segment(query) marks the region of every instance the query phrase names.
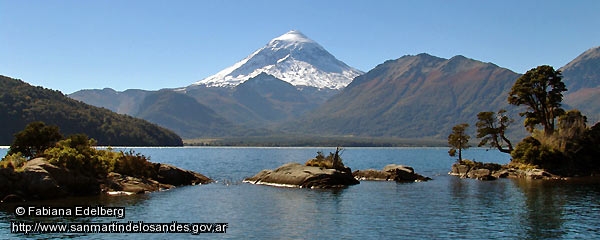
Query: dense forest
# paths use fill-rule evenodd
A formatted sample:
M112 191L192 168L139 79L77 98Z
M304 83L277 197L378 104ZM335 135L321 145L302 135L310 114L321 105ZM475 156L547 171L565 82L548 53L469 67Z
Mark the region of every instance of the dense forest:
M10 145L13 139L13 135L24 128L29 122L41 121L47 124L59 126L61 132L67 135L83 133L96 140L99 145L124 146L179 146L183 145L181 138L171 131L146 121L125 115L117 114L107 109L95 107L69 98L59 91L52 90L41 87L36 87L19 80L0 75L0 121L2 125L0 129L0 145Z

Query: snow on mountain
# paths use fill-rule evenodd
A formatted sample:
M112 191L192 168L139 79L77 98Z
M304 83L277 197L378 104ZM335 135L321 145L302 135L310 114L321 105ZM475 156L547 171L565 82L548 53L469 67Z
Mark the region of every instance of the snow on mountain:
M318 88L341 89L348 85L354 77L364 73L345 64L337 59L316 42L307 37L299 31L293 30L271 40L267 45L253 53L244 59L227 68L226 68L214 75L194 83L191 85L202 85L210 87L234 87L261 73L266 73L272 75L297 87L309 86Z

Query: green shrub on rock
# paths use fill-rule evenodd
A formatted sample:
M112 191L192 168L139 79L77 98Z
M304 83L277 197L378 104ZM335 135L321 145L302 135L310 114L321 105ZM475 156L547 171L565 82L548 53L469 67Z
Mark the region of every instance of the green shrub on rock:
M15 153L11 154L7 154L0 162L0 168L7 168L18 169L22 167L27 161L27 159L20 153Z
M114 172L119 173L125 175L136 177L147 177L151 178L156 177L157 173L157 168L156 170L155 165L149 162L147 157L139 153L135 153L132 149L128 152L123 152L117 153L118 157L114 163Z
M512 161L518 163L529 165L534 165L543 168L554 169L561 164L561 162L564 158L563 154L559 151L550 146L543 144L535 138L530 136L525 138L519 143L517 145L511 155L513 159Z
M99 150L94 148L95 144L95 140L89 139L84 135L79 134L77 135L73 135L66 139L58 142L55 147L47 149L44 154L50 163L54 165L64 167L68 169L82 172L94 175L106 175L112 168L111 154L104 150Z
M310 166L323 168L330 169L334 169L339 170L343 172L351 172L351 169L345 166L340 155L344 148L338 147L337 146L335 154L331 152L326 158L321 151L318 151L316 157L308 160L305 164L305 166Z
M147 157L132 150L128 152L115 152L110 149L103 150L95 148L96 141L80 134L78 135L73 135L66 139L58 142L55 147L47 149L44 153L50 163L54 165L92 175L98 175L105 176L110 172L115 172L124 175L136 177L152 177L156 176L156 171L154 165L148 161Z

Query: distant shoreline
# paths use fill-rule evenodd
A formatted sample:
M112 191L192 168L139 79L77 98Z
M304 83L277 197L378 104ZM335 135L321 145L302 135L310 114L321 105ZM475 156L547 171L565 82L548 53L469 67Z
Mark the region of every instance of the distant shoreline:
M184 146L220 146L259 147L334 147L338 146L351 147L447 147L447 141L443 139L428 139L422 138L418 139L383 137L366 137L344 136L333 136L329 137L313 136L305 136L284 135L280 136L241 137L221 137L207 138L183 139Z
M245 142L241 143L233 138L224 138L214 139L213 137L214 142L202 145L197 143L203 139L194 139L184 140L184 146L96 146L96 148L104 149L109 148L115 148L119 149L124 148L172 148L195 147L297 147L301 148L306 147L334 147L338 146L351 147L371 147L375 148L380 147L425 147L423 148L432 147L447 147L443 140L439 140L439 144L434 141L436 140L430 140L435 144L427 145L419 141L428 141L426 140L419 140L413 143L401 141L395 142L383 142L375 144L360 142L361 141L351 142L343 142L348 144L337 144L334 142L322 144L322 142L311 144L296 144L289 142L252 142ZM0 145L0 149L10 149L8 145L4 146Z

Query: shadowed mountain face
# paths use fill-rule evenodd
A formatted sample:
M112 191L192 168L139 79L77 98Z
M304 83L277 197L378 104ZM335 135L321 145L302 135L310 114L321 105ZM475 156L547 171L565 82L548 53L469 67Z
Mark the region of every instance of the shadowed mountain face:
M285 120L293 116L297 116L303 113L308 109L316 107L316 103L312 103L299 91L291 84L278 79L272 76L263 73L237 86L234 90L232 95L235 100L256 114L265 121L278 121Z
M306 87L299 89L291 84L274 77L274 76L262 73L233 88L197 86L186 88L186 95L193 97L199 102L211 107L216 112L230 121L235 124L250 127L265 127L298 117L303 114L315 108L340 91L333 89L319 89L312 87Z
M190 138L224 136L243 136L255 134L262 135L268 133L263 127L298 116L322 103L324 99L319 97L313 98L314 92L323 92L324 97L329 97L338 91L332 90L300 90L288 83L263 73L233 88L195 86L185 89L152 91L130 90L118 92L111 89L95 90L83 90L70 95L74 98L86 102L90 102L109 109L144 119L170 129L185 138Z
M109 110L96 107L69 98L57 91L33 86L21 81L0 75L0 122L4 125L0 129L0 145L10 145L15 133L22 130L29 123L35 121L42 121L49 125L58 125L64 135L83 133L98 141L98 145L127 146L179 146L183 144L181 138L171 131L145 121L128 116L115 113Z
M226 134L229 130L233 128L233 124L221 117L208 107L199 103L194 99L186 95L171 91L160 91L152 93L145 97L139 107L140 111L136 115L136 116L165 127L174 131L184 138L193 138L199 136L220 136Z
M292 125L285 126L289 130L293 130L295 125L301 130L311 132L321 132L340 135L388 136L412 138L423 137L445 138L455 124L463 122L475 123L478 111L496 111L502 108L507 108L507 92L520 75L490 63L485 63L459 56L448 59L439 58L426 54L420 54L416 56L405 56L399 59L385 62L363 75L358 77L346 88L313 112Z
M588 116L588 122L592 124L600 120L600 47L596 47L586 51L560 69L563 75L563 79L569 91L565 93L564 103L572 107L580 110L583 114Z

